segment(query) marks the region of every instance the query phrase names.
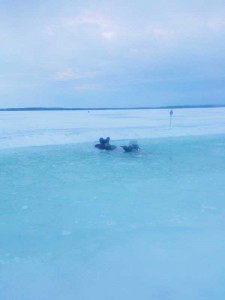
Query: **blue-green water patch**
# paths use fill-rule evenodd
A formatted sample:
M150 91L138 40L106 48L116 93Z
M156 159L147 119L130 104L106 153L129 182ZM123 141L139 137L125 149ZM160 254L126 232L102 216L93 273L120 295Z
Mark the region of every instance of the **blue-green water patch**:
M35 147L6 150L0 151L0 187L1 191L0 210L0 233L1 237L0 262L2 266L0 291L1 299L49 299L41 293L46 289L51 299L121 299L127 296L122 287L132 284L126 299L137 299L137 291L141 292L141 299L148 299L149 295L155 299L170 299L161 295L160 289L171 294L171 299L190 299L190 294L184 287L186 281L192 289L195 285L192 279L193 272L200 274L205 272L205 265L200 262L202 255L208 258L208 264L214 264L213 272L200 281L200 287L196 288L192 299L200 299L200 293L220 297L224 291L221 283L225 278L221 271L225 241L222 235L225 225L225 206L224 202L225 188L225 136L157 139L139 141L141 149L140 153L124 153L120 147L111 152L100 151L91 144ZM27 291L18 287L18 293L12 297L10 287L10 277L14 284L18 279L22 287L28 275L35 276L35 266L39 269L38 278L32 289ZM101 292L100 281L107 277L108 272L113 275L105 283L112 294ZM124 260L121 281L115 288L116 275L120 265L118 260ZM171 282L163 280L160 284L162 273L157 271L159 267L163 268L163 260L166 274L175 280ZM100 278L95 280L98 290L92 286L92 295L85 288L92 280L96 273ZM55 277L50 281L48 277L47 286L40 280L41 276ZM61 295L51 288L53 283L60 286ZM63 273L70 284L70 289L58 273ZM129 141L115 141L116 146L127 144ZM155 283L148 289L148 279ZM131 272L127 269L129 264L135 269ZM181 288L177 286L176 280L180 281ZM76 286L73 277L80 283ZM146 293L141 289L144 283ZM214 282L212 276L218 279ZM212 287L207 286L211 281Z

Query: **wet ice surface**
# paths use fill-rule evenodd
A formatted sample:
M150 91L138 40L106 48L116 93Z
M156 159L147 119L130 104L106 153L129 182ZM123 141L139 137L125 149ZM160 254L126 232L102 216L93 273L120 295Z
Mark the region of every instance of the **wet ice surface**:
M1 191L0 212L0 234L1 238L0 257L0 300L50 300L94 300L134 299L181 300L199 300L224 299L225 289L225 239L224 235L225 223L225 206L224 202L225 188L225 135L218 136L169 138L165 139L140 140L141 152L137 154L125 153L119 150L110 153L94 149L92 144L36 147L4 150L0 150L0 187ZM114 141L119 146L129 141Z

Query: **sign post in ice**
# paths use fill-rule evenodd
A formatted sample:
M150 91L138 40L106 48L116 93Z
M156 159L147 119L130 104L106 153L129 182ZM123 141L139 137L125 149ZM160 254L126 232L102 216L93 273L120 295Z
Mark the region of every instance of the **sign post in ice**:
M173 110L171 108L170 113L170 128L172 126L172 122Z

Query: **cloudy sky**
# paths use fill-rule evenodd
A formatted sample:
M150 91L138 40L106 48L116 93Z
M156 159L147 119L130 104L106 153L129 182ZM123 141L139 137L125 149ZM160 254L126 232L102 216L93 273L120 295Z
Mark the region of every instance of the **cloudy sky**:
M225 104L225 0L173 0L169 1L163 0L98 0L0 0L0 107L48 106L81 107L110 107L145 106L217 104Z

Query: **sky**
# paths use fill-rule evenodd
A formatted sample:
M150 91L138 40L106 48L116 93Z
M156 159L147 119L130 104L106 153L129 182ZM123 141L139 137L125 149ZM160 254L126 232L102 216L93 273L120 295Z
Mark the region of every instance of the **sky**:
M225 104L225 0L220 0L170 1L162 0L110 0L81 0L0 0L0 107L132 107L151 106Z

